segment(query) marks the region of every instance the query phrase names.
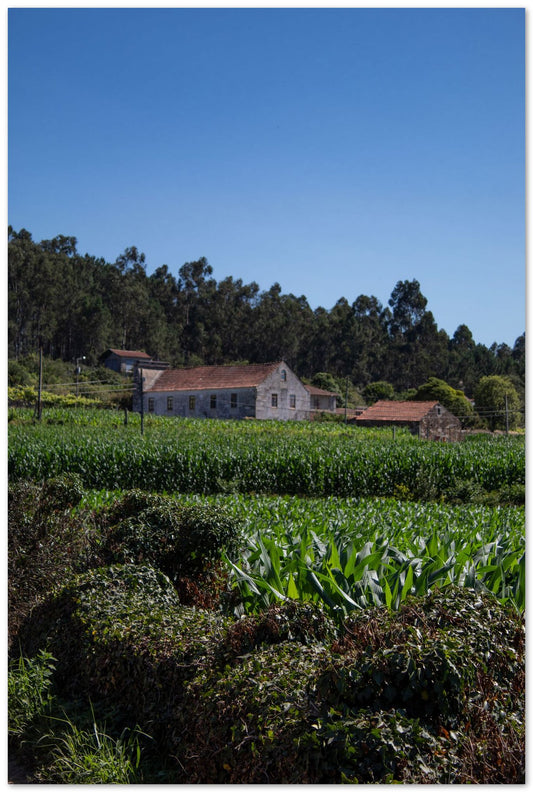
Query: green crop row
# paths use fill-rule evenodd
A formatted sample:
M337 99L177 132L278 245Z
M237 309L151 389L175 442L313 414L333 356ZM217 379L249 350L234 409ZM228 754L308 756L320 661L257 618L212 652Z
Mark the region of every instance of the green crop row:
M86 487L98 489L125 488L202 493L233 492L355 497L400 497L425 500L439 499L469 501L483 493L515 488L518 492L511 500L521 497L525 480L525 451L523 438L501 438L484 442L447 444L433 443L403 435L393 440L390 432L376 432L302 422L294 425L265 422L183 421L173 419L154 423L143 436L134 425L124 426L116 412L113 420L91 425L62 424L9 424L8 467L10 479L30 478L40 480L66 472L79 473Z
M425 595L432 589L450 584L491 592L504 602L512 602L521 611L525 606L525 536L524 509L519 507L495 508L402 502L397 500L268 498L235 495L216 497L216 501L245 523L247 534L237 562L228 561L246 612L259 612L274 602L289 599L324 603L329 609L342 614L375 605L385 605L395 610L410 595Z
M407 502L394 499L382 499L271 497L235 494L210 496L174 495L182 503L214 502L244 525L244 540L237 557L227 560L233 584L239 590L242 612L256 613L273 603L286 599L319 602L336 612L345 614L355 609L384 604L395 610L411 594L422 595L436 587L452 584L491 592L503 601L510 601L521 611L525 606L525 513L523 507L490 507ZM88 507L97 509L114 502L121 492L88 492L83 503Z

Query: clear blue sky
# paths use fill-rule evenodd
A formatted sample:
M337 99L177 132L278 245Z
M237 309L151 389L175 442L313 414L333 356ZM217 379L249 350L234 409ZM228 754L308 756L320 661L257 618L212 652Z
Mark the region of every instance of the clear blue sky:
M129 245L145 252L148 272L165 263L176 277L181 264L206 256L218 281L230 275L266 289L278 281L284 293L306 296L312 308L331 308L339 298L374 294L385 306L397 281L416 278L439 327L451 336L459 324L468 324L477 343L512 343L525 330L525 14L523 9L273 9L110 9L14 8L8 13L8 222L17 230L26 227L37 241L61 234L78 237L78 250L113 261Z

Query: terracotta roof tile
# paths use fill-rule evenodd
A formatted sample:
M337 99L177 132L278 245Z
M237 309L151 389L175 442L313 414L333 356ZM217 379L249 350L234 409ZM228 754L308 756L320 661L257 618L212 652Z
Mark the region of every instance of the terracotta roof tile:
M357 417L357 422L370 421L418 421L425 417L430 410L438 404L438 401L392 401L380 400L365 410L361 415Z
M107 352L111 352L120 357L134 358L143 359L151 359L151 356L143 351L139 351L116 349L110 348Z
M218 366L204 366L189 368L163 370L146 390L155 391L178 391L254 387L260 384L267 376L275 371L280 366L280 362L267 364L261 364Z
M334 392L319 388L315 386L305 384L304 386L308 392L312 395L334 396L339 395L335 392Z

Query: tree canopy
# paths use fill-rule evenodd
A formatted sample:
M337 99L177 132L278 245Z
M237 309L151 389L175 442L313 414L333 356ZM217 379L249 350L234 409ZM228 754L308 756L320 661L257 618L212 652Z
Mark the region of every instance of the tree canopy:
M77 238L63 235L36 243L26 228L18 231L8 228L8 329L9 357L16 360L42 348L45 355L67 361L83 356L94 364L107 348L139 349L174 366L242 362L261 363L283 358L299 376L310 379L320 371L362 390L373 383L386 382L397 392L420 388L434 377L471 396L482 377L503 376L510 378L518 392L523 393L525 378L525 335L518 337L513 348L495 343L489 348L475 342L466 323L459 326L451 338L438 328L417 280L397 281L386 308L373 295L342 296L330 310L323 307L312 309L304 295L285 294L278 282L262 292L256 282L246 284L229 276L218 282L206 257L172 267L162 264L149 273L145 255L132 245L112 263L78 251Z

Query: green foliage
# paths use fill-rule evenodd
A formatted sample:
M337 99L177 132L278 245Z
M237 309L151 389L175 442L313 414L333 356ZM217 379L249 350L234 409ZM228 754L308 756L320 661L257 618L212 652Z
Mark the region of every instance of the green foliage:
M223 552L232 553L239 535L239 523L219 506L204 504L183 505L163 496L151 495L138 490L127 494L112 506L104 521L111 525L102 549L112 563L149 563L162 571L174 581L186 575L190 576L205 570L212 563L219 560Z
M476 412L491 430L506 428L506 416L508 421L508 426L512 429L520 424L520 400L515 387L508 377L494 375L481 378L475 389L474 395Z
M523 438L488 438L482 443L433 444L398 432L394 443L389 430L363 430L330 423L298 422L242 422L160 418L147 421L145 435L140 436L138 420L123 426L112 413L102 412L100 421L94 419L95 411L76 411L72 422L60 427L11 424L9 428L8 468L11 480L30 477L39 480L67 471L79 473L86 487L96 489L120 489L145 488L152 491L213 493L226 491L298 494L313 496L394 496L401 485L414 498L424 500L439 499L459 481L469 480L488 493L525 482L525 451ZM86 413L87 425L82 424L77 412Z
M394 388L389 382L379 381L367 384L362 392L365 400L368 404L372 404L379 400L393 400L395 395Z
M413 397L414 401L426 401L437 400L447 409L461 420L470 418L474 415L474 410L471 404L462 391L453 388L445 382L435 377L430 377L427 382L420 386ZM464 425L469 423L465 420Z
M99 400L71 394L64 395L48 392L43 390L41 393L41 402L43 407L92 407L99 406ZM38 400L38 392L36 388L32 386L16 387L8 387L8 398L10 403L27 406L28 405L36 405Z
M12 660L9 664L8 675L8 733L10 737L22 737L36 718L41 717L48 713L52 701L51 688L52 682L51 678L55 667L52 655L42 648L33 658L20 657Z
M23 481L10 484L8 491L8 583L9 605L9 634L11 639L15 635L20 622L33 606L59 583L63 583L86 563L91 553L93 529L82 514L72 514L72 508L80 503L83 493L80 477L73 474L67 474L49 480L42 486Z
M513 603L521 612L525 607L525 535L523 510L427 505L390 500L384 501L353 500L245 499L233 496L225 501L227 507L246 516L245 543L240 552L240 562L232 565L234 583L238 588L241 601L239 607L247 613L259 612L270 604L290 599L321 604L336 618L375 605L398 609L409 595L423 596L434 588L452 585L493 592L503 601Z
M66 719L66 729L58 736L55 731L48 739L53 741L46 767L44 782L59 784L127 784L139 782L138 774L141 754L138 736L135 731L125 729L117 739L110 736L95 722L91 730L82 730Z
M301 376L311 378L317 371L329 374L341 384L347 377L358 387L382 380L390 381L398 392L417 386L430 376L447 377L457 385L463 380L470 396L474 384L483 376L494 374L515 375L523 382L525 339L520 335L512 350L503 343L489 348L475 342L467 326L461 324L452 339L438 329L417 281L398 281L392 291L388 310L374 296L360 295L351 304L342 296L328 312L323 308L312 310L304 295L283 294L279 283L262 292L256 282L246 284L229 276L217 282L205 257L182 265L176 278L166 266L153 262L148 276L144 254L130 246L113 263L76 251L76 238L62 236L36 243L27 230L10 230L8 246L8 333L9 358L26 361L41 345L48 360L60 350L65 362L58 362L72 372L72 361L82 354L93 365L106 348L142 349L174 365L221 364L244 360L254 363L283 359ZM47 366L52 376L57 372L50 362ZM64 370L58 382L68 382ZM344 398L344 385L339 394Z

